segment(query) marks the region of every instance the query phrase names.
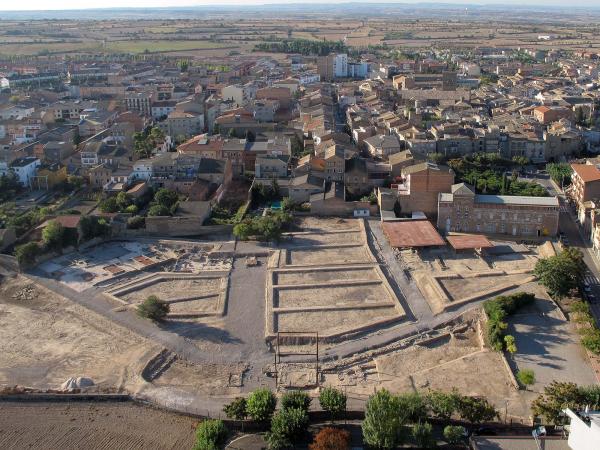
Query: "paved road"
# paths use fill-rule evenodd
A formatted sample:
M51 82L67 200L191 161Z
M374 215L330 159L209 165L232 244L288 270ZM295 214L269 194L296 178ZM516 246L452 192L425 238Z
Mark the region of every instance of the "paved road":
M592 312L598 324L600 325L600 269L598 260L592 254L593 250L590 243L584 239L582 234L579 228L575 222L574 214L561 197L561 204L562 204L559 221L559 229L567 238L570 245L581 249L584 257L584 260L588 269L585 279L589 284L592 292L594 296L594 300L590 304Z

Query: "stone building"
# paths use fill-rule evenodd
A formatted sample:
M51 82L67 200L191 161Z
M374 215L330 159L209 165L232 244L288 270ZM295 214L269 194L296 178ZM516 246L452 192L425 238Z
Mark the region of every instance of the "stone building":
M522 237L554 236L558 232L559 214L559 202L557 197L537 197L490 195L478 195L467 185L463 183L452 185L450 193L439 193L437 225L438 229L445 232L469 232L489 234L501 234Z

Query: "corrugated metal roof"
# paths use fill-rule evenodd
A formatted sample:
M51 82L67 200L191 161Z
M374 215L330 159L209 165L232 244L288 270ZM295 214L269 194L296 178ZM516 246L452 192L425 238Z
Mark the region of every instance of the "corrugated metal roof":
M525 206L530 205L540 206L557 207L560 205L557 197L540 197L518 196L494 195L475 195L475 202L478 203L504 204L511 205L521 205Z

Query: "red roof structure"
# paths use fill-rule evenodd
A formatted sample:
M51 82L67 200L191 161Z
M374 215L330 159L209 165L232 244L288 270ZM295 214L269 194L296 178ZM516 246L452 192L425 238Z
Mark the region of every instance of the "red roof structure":
M430 246L444 246L445 242L430 222L426 220L407 220L405 221L383 222L383 230L391 246L397 248L425 247Z
M486 248L490 248L494 246L485 236L481 235L467 234L457 235L447 236L446 238L448 242L455 250L478 249Z

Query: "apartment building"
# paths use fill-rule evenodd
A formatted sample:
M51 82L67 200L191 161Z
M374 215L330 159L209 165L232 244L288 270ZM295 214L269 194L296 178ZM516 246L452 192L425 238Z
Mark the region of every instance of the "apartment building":
M581 206L586 202L591 200L600 199L600 171L595 165L583 164L570 164L573 171L571 177L571 185L566 192L569 197L573 200L576 205Z
M478 195L465 183L452 185L450 193L440 193L438 199L438 208L437 225L438 229L444 232L463 232L508 235L522 237L554 236L558 232L559 212L559 202L557 197L537 197L490 195Z

